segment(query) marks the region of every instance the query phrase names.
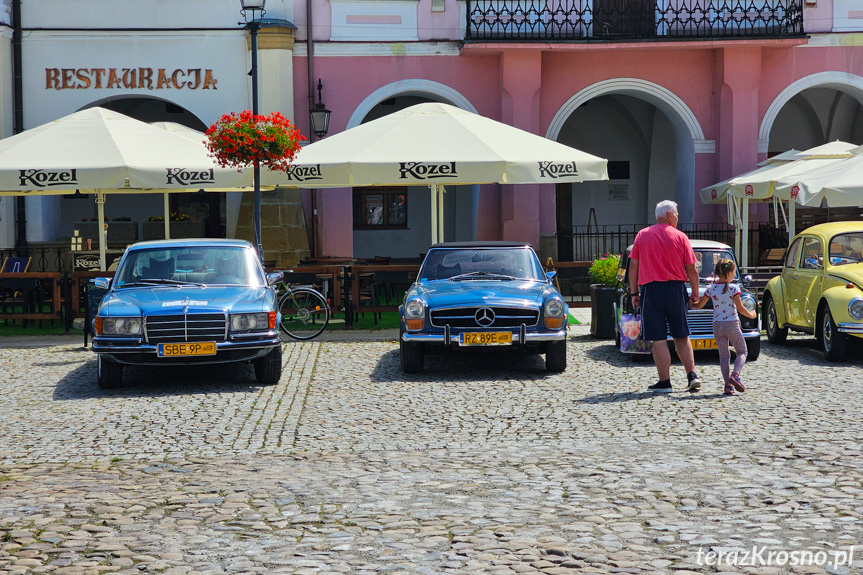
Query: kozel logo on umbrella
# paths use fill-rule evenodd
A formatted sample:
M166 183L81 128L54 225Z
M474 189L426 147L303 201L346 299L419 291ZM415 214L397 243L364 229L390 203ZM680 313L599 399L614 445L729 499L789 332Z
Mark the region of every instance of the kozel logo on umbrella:
M24 186L31 185L40 188L56 186L64 186L68 187L69 184L77 184L77 169L55 171L36 169L27 169L25 170L19 170L19 178L20 186Z
M320 164L313 166L298 166L290 165L285 172L288 180L294 180L300 182L323 179Z
M215 184L214 169L205 170L201 171L189 170L185 168L166 168L166 184L174 184L184 186L190 185L194 186L206 184Z
M578 175L577 167L575 162L557 163L545 161L538 162L540 174L541 177L548 177L554 179L567 176L573 176Z
M431 164L423 162L400 162L399 174L400 179L406 179L410 177L419 180L446 178L454 178L458 177L456 162L452 162L440 164Z

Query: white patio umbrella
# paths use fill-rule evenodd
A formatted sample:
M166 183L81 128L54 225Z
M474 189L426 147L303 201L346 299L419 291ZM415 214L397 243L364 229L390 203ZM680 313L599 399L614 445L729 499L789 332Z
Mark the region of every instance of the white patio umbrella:
M774 194L784 200L797 202L803 206L817 207L823 203L831 207L850 207L863 206L863 147L854 150L858 155L800 174L782 178L775 183Z
M74 113L0 141L0 195L21 195L28 196L69 194L78 191L95 194L99 216L100 269L105 270L104 201L107 193L136 193L174 191L192 192L201 189L243 189L252 185L252 171L240 172L232 168L220 168L209 155L203 143L110 110L96 107Z
M566 183L608 179L606 160L545 138L446 104L426 103L413 106L350 129L304 147L286 174L269 174L265 182L289 187L318 188L365 186L428 185L432 194L432 244L443 238L443 195L445 185Z
M702 203L728 203L729 223L735 224L735 249L739 254L742 268L748 266L748 235L742 231L748 229L748 205L750 201L776 199L774 195L774 186L779 179L799 177L811 171L836 163L853 156L857 145L839 141L835 141L802 151L791 150L769 159L753 170L699 190ZM789 234L789 242L794 236L794 209L795 203L791 201L786 222Z

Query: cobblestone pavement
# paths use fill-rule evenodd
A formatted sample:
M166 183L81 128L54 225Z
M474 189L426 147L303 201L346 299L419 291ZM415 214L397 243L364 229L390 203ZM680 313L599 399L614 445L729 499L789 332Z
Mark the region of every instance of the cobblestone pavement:
M621 356L609 341L592 339L580 325L571 331L567 372L546 374L543 359L511 353L429 356L423 375L401 375L394 334L328 335L324 341L285 344L285 373L278 386L257 387L250 367L128 370L124 389L103 392L96 387L94 355L69 339L41 338L0 342L0 574L202 573L541 573L549 575L576 573L863 573L863 355L858 348L849 362L828 365L809 337L791 336L785 347L764 343L761 357L744 368L745 395L723 397L715 352L696 355L705 384L701 393L650 394L644 389L656 379L652 363ZM684 370L676 363L672 381L682 391Z

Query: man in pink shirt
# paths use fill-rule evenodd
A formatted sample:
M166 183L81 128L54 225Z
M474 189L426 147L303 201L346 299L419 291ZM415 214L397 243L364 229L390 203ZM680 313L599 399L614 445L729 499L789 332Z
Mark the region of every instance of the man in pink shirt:
M670 372L671 356L666 342L669 332L674 342L676 352L686 370L689 391L694 392L700 388L701 382L695 370L694 354L689 337L690 333L686 317L687 306L686 281L690 284L692 292L689 298L695 304L699 299L699 277L696 265L697 259L687 236L676 228L678 217L677 204L669 199L657 204L655 214L657 223L638 232L630 254L629 276L633 307L641 309L644 336L646 340L653 342L652 351L659 378L657 383L648 387L652 391L671 392Z

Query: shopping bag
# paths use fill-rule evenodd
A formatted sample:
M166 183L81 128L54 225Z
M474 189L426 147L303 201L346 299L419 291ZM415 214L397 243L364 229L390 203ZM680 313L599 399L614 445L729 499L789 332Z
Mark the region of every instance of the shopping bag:
M643 329L641 316L638 314L628 314L622 313L620 317L620 350L625 353L630 353L643 354L652 353L652 342L643 340Z

